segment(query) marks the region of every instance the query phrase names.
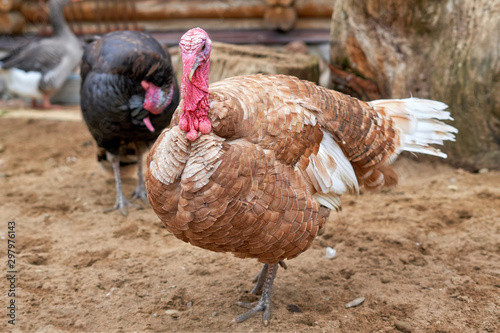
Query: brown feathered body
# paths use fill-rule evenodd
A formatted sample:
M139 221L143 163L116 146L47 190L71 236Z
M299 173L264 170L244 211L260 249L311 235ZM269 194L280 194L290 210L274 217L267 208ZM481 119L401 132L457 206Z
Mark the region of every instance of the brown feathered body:
M230 78L210 85L208 117L213 125L211 133L199 136L195 141L187 140L186 133L177 126L182 109L181 105L174 114L171 126L161 134L149 154L146 180L149 202L169 231L181 240L206 249L219 252L230 252L241 258L256 258L263 263L275 263L280 260L293 258L307 249L323 226L331 209L340 209L340 196L347 191L357 192L360 186L375 189L396 184L397 178L388 165L402 149L442 156L442 153L427 144L453 138L454 128L432 118L450 119L444 103L427 100L413 99L365 102L293 77L280 75L269 76L254 75ZM421 134L422 125L432 127L432 135Z

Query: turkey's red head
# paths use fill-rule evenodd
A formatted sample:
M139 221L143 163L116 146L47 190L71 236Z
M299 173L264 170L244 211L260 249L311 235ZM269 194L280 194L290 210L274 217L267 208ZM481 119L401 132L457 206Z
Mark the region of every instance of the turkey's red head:
M202 28L196 28L190 30L183 35L180 42L180 46L183 64L183 74L182 79L181 92L183 99L183 113L180 118L179 123L179 128L187 133L187 138L192 141L197 139L199 133L204 134L210 133L211 129L211 123L207 116L207 111L209 107L208 96L209 92L208 88L209 62L211 47L211 41L207 33Z

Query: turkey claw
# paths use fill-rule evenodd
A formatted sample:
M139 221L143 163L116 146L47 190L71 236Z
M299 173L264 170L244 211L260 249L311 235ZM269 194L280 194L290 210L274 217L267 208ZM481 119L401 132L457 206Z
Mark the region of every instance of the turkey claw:
M131 197L130 201L133 202L139 199L140 200L148 206L150 206L147 196L147 193L144 188L136 188L133 193Z
M109 213L116 210L119 210L122 215L126 217L127 215L128 217L128 212L126 208L122 206L120 207L114 206L116 207L106 209L102 212L105 214Z
M139 209L143 209L143 207L139 205L133 204L129 203L131 202L126 201L126 202L122 204L118 203L112 208L105 209L103 212L106 214L116 210L119 210L122 215L126 217L128 216L128 207L132 207L141 210Z
M258 301L254 302L244 302L240 301L236 303L237 306L238 304L238 306L250 309L254 308L256 305L257 307Z
M270 323L269 322L271 312L271 308L270 299L265 300L261 299L257 302L250 303L244 302L237 302L237 306L238 305L242 307L249 308L251 309L249 311L235 318L231 321L229 325L232 325L236 323L240 323L255 315L259 312L263 312L263 325L266 326Z

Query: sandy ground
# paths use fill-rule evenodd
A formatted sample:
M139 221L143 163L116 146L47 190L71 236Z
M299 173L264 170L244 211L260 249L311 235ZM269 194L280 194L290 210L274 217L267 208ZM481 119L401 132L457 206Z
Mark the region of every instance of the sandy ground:
M288 270L280 269L275 284L272 319L269 327L263 327L260 316L228 328L228 322L245 310L234 304L238 301L255 299L249 293L252 278L261 268L256 261L238 259L229 254L212 253L181 242L169 234L150 208L131 209L128 218L116 212L102 213L114 204L115 192L112 176L102 171L96 161L93 142L76 109L63 111L65 120L35 119L43 111L8 113L0 116L0 250L3 269L6 275L8 221L16 222L16 326L7 324L8 282L4 277L0 282L0 331L53 332L151 332L275 332L500 332L500 172L492 171L476 174L454 169L438 162L402 158L395 164L401 180L398 187L378 193L344 197L342 213L332 213L324 234L317 239L310 250L288 263ZM124 180L124 192L129 195L137 185L132 171ZM346 310L345 304L359 297L365 297L364 304ZM327 259L324 252L327 245L337 250L335 259Z

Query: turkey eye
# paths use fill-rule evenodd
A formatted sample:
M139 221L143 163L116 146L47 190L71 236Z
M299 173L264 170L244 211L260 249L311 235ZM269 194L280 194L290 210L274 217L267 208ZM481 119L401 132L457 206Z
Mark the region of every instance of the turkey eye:
M202 51L206 50L205 49L206 44L203 44L201 50Z

